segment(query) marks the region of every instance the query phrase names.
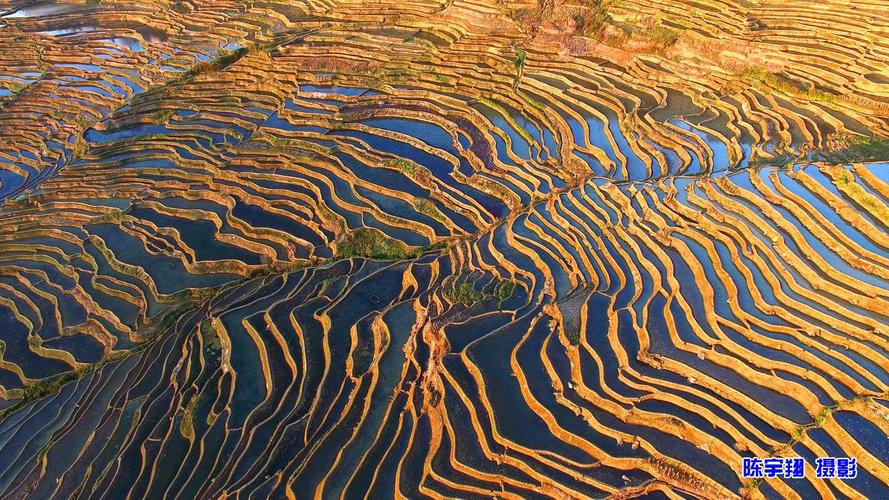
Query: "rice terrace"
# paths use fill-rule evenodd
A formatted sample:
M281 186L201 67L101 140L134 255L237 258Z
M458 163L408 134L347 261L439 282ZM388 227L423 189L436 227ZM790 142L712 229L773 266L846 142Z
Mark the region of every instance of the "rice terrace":
M39 1L0 0L0 499L93 498L371 498L889 499L889 2L883 0L131 0Z

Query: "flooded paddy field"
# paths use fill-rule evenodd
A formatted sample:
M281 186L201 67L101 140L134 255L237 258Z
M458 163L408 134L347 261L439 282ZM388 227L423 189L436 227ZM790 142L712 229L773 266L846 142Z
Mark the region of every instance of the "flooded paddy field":
M607 1L608 18L596 32L579 29L593 8L584 3L407 0L399 2L0 2L0 496L5 498L432 497L487 498L881 498L889 495L889 47L889 15L872 2L823 2L818 10L767 2ZM805 479L743 477L744 457L798 457L806 459ZM814 459L826 456L857 457L856 479L817 479Z

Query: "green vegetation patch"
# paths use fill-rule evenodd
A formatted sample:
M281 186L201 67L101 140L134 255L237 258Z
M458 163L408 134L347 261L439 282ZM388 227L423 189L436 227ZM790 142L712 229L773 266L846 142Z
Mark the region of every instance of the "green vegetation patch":
M857 162L872 161L882 161L889 160L889 138L872 137L862 136L853 136L848 139L848 144L847 148L839 153L842 157L843 161Z
M517 72L521 73L523 69L527 56L526 51L520 47L515 47L515 54L514 65Z
M889 137L872 137L860 135L843 135L837 142L841 145L828 149L822 149L808 152L804 155L815 160L835 164L866 162L877 162L889 160ZM792 163L803 159L791 157L788 159L783 157L780 162L773 159L755 162L756 164L775 165L782 166L783 163ZM838 184L843 185L848 184L852 179L848 176L841 173L836 180Z
M194 415L196 407L200 397L200 393L198 393L191 396L187 405L184 409L182 418L180 422L180 432L182 436L190 440L195 437L194 424Z
M440 251L446 249L448 246L448 240L441 240L430 245L423 247L421 253L432 251Z
M363 257L381 259L393 259L400 260L414 258L419 254L417 250L409 247L403 243L387 236L378 230L367 228L360 228L347 233L337 245L336 256L340 258Z
M440 222L444 222L445 218L432 201L427 199L418 199L414 205L418 212Z
M470 305L480 300L487 299L496 299L500 304L512 297L516 287L516 283L508 280L504 280L495 285L492 292L488 292L477 290L473 284L469 282L464 282L458 287L452 286L444 291L443 295L452 301Z
M386 166L399 169L406 173L411 175L415 174L417 170L416 166L412 163L406 160L402 159L393 159L386 161Z
M757 67L750 67L743 71L740 76L753 80L756 86L770 89L774 89L788 95L800 97L813 101L832 103L836 101L837 96L833 94L815 89L786 76L776 73L771 72L763 68Z
M63 386L69 383L77 380L91 371L89 367L76 370L68 371L55 376L43 379L30 386L25 389L25 395L21 402L24 403L58 393Z
M878 220L884 221L889 220L889 208L884 204L875 196L867 191L854 181L853 175L849 172L843 169L834 178L835 184L857 203L876 216Z
M125 211L118 209L114 209L100 216L98 216L92 219L91 223L95 224L110 223L119 223L123 221L126 215Z
M179 319L182 316L187 312L195 308L195 304L191 303L187 303L181 305L164 316L158 327L160 331L165 331L172 327Z
M221 350L221 341L212 325L211 320L205 320L201 322L199 329L203 344L208 350Z
M647 29L641 34L651 40L660 46L665 47L671 46L678 41L680 34L678 31L664 26L658 25Z
M0 411L0 421L10 414L38 399L57 394L64 386L100 369L109 363L122 360L143 351L149 346L149 341L127 351L117 351L106 355L96 363L74 370L68 371L40 380L24 389L21 400L12 406ZM5 344L0 344L3 349L5 352Z
M576 13L573 17L576 33L583 36L594 36L599 34L611 19L608 9L612 2L609 0L585 0L580 3L585 8L580 12Z
M196 65L192 70L194 74L198 74L220 70L232 65L248 53L250 49L244 47L234 50L221 50L218 57L214 60Z
M452 301L462 303L466 305L470 305L482 299L485 295L481 292L475 289L474 285L468 282L464 282L458 287L452 287L444 291L444 295Z
M504 281L500 283L497 289L497 297L500 302L503 302L511 298L514 293L516 285L514 281Z
M172 109L164 109L154 113L152 116L152 122L157 125L162 125L168 123L169 121L176 112Z

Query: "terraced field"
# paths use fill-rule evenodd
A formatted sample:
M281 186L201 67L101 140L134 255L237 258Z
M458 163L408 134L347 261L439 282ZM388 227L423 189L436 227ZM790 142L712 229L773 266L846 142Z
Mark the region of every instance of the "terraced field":
M399 0L6 2L0 11L0 498L420 497L885 498L889 495L889 30L889 11L883 1L634 0L547 2ZM798 457L806 459L805 479L742 478L743 457ZM857 457L855 479L815 479L815 458L826 456Z

